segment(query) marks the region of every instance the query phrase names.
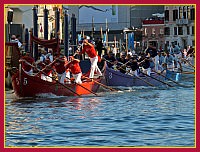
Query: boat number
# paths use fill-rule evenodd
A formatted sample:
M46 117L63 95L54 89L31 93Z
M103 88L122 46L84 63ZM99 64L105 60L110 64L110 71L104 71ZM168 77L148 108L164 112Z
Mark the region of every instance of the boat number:
M109 79L112 79L112 73L109 72Z
M24 78L23 83L23 85L27 85L28 83L28 82L27 78ZM19 85L19 80L20 79L16 78L16 84Z
M27 78L24 78L24 80L23 84L26 85L27 85L28 81L27 82Z

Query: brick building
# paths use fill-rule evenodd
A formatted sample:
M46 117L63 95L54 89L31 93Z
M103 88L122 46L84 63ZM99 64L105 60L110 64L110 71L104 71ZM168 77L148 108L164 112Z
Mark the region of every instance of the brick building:
M144 20L142 23L142 42L143 50L149 46L156 47L158 49L162 49L162 48L164 49L165 40L164 33L164 20L156 19L150 19L148 20Z

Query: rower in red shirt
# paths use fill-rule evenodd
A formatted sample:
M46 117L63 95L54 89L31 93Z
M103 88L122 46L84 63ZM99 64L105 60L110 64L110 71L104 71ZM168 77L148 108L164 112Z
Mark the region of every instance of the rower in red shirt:
M25 72L30 75L33 73L33 68L31 67L35 66L35 62L33 58L30 56L30 52L26 52L26 54L25 55L21 57L19 61L22 62L22 67Z
M41 75L41 79L45 80L46 81L52 82L52 66L54 63L55 62L51 62L49 58L46 58L44 61L39 63L41 65L42 69L41 71L42 71Z
M58 79L59 82L63 84L64 84L64 81L66 77L66 67L67 61L66 57L62 54L57 54L56 59L54 60L56 60L54 64L53 64L57 73Z
M79 64L80 60L76 59L72 56L71 58L70 56L71 62L70 60L66 66L66 69L70 68L69 69L69 70L72 74L75 80L75 83L77 83L81 84L82 83L81 79L82 73L81 68Z
M98 61L98 57L97 53L93 44L89 43L87 39L84 39L83 42L83 48L81 52L76 51L80 54L82 54L86 52L90 58L91 65L91 69L90 73L89 78L93 78L94 76L94 72L95 72L100 76L102 76L102 74L100 70L97 65Z

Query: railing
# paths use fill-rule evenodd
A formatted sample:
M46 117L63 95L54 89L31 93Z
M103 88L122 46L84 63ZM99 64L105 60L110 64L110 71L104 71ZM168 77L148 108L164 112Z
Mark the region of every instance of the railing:
M188 20L189 19L176 19L176 24L181 25L185 25L189 23Z

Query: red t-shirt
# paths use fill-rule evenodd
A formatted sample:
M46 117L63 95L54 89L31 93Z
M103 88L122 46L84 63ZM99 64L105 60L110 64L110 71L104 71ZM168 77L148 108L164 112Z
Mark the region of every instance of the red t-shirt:
M66 67L66 69L69 68L72 74L77 74L81 72L81 68L79 64L79 61L75 59L76 60L71 61Z
M22 62L22 68L27 72L29 72L32 68L32 66L27 64L26 62ZM34 59L32 57L28 56L25 56L21 57L21 59L26 60L28 63L33 64L34 63Z
M60 57L59 60L58 60L54 63L54 67L55 67L57 73L60 74L61 74L65 72L65 66L67 62L68 61L64 58L66 57Z
M84 45L81 53L82 54L86 52L90 58L93 58L97 56L97 53L93 45L92 46L88 45Z

